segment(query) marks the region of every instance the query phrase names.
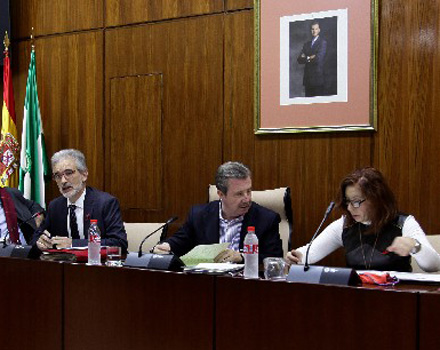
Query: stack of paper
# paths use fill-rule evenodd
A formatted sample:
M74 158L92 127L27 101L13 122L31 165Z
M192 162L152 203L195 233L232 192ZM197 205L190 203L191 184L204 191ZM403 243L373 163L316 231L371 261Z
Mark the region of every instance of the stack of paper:
M220 243L218 244L202 245L198 245L186 254L180 257L186 266L193 266L202 263L214 263L214 259L219 253L228 248L231 243Z

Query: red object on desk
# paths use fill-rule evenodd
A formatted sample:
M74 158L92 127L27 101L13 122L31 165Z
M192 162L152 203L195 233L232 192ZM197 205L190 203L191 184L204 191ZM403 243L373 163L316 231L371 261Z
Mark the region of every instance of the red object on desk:
M63 253L72 254L76 256L77 260L77 262L87 262L88 260L88 249L50 249L46 252L53 253ZM101 247L100 256L101 254L101 262L105 262L106 258L106 249L105 247Z
M394 285L400 281L396 278L389 275L391 274L385 272L381 273L361 272L363 273L359 273L359 276L361 280L363 285L369 284L385 286Z

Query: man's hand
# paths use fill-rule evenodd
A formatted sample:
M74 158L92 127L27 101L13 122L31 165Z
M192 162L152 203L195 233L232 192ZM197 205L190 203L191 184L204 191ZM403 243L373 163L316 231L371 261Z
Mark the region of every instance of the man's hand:
M214 258L214 262L219 263L224 263L228 262L237 263L243 263L243 258L240 252L229 249L226 249L221 252Z
M59 236L56 236L52 238L52 244L56 246L57 249L68 248L72 247L72 238Z
M153 248L153 253L156 254L168 254L171 252L171 248L169 244L170 243L164 242L157 245Z
M44 219L44 214L39 214L41 215L38 215L34 218L35 222L37 228L40 227L40 226Z
M50 238L50 234L46 231L43 233L42 233L36 243L39 250L51 249L53 246L52 239Z

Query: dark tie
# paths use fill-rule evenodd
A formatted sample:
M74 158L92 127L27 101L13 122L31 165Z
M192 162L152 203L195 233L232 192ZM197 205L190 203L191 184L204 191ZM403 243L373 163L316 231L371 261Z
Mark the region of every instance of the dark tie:
M76 213L75 214L76 205L70 204L69 207L70 224L71 238L74 239L80 239L79 234L77 222Z

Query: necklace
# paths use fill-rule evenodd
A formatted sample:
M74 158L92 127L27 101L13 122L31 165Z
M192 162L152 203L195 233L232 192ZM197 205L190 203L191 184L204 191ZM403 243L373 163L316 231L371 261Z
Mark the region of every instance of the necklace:
M366 270L370 270L374 253L378 239L378 235L376 232L375 237L376 235L375 241L373 247L371 251L370 257L369 264L367 264L366 256L364 250L362 239L362 235L360 227L360 225L358 226L359 236L360 242L362 255L364 263Z

